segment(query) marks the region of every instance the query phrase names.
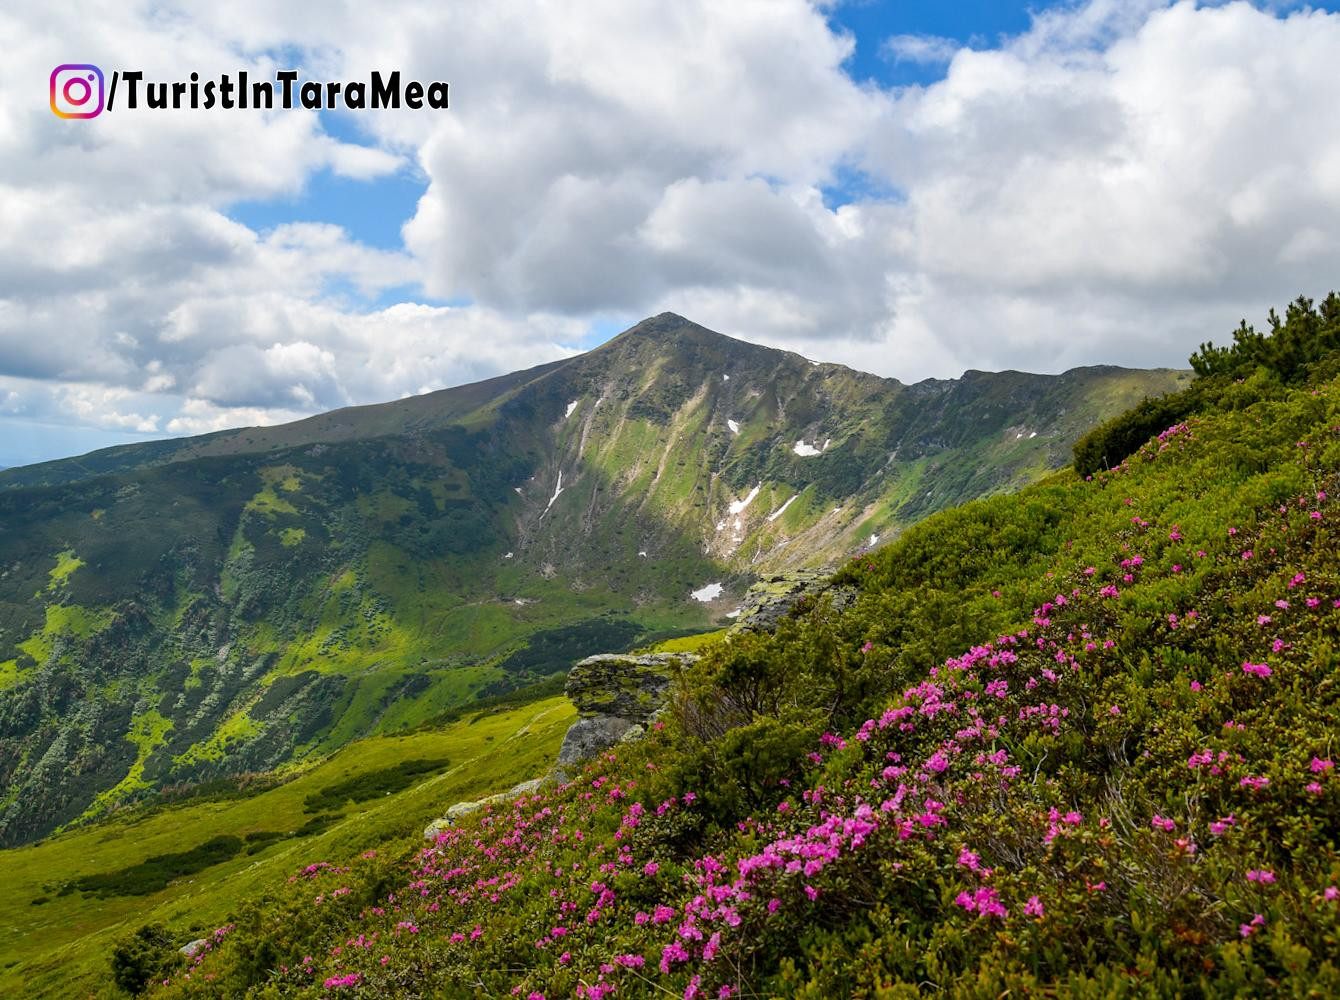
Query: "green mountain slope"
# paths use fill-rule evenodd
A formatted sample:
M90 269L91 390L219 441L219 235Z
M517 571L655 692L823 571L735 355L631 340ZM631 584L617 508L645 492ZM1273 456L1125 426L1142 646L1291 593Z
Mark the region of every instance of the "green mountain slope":
M471 698L539 681L587 653L628 646L667 630L702 629L733 608L755 573L787 566L832 564L944 506L1023 485L1068 460L1070 443L1084 430L1142 398L1182 385L1185 373L1082 369L1059 376L970 373L961 380L906 385L726 338L668 313L642 323L589 354L483 382L382 405L341 410L295 423L115 449L0 474L0 844L21 843L175 786L318 758L361 736L410 728Z
M377 862L274 886L266 898L239 902L212 952L190 965L161 950L159 997L658 996L912 997L930 989L952 996L1333 996L1340 992L1340 786L1336 758L1340 657L1340 386L1330 357L1287 376L1268 364L1207 379L1192 416L1161 431L1116 467L1085 478L1066 470L1037 485L933 515L878 551L849 561L837 578L860 593L843 611L826 601L801 609L774 632L720 639L678 683L664 727L599 757L570 782L468 818L426 848L420 839L387 845ZM348 905L315 904L345 889Z

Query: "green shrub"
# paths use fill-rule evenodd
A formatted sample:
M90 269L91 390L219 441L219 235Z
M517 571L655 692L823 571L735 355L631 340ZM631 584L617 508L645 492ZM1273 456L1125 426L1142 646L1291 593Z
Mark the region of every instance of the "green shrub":
M142 926L132 934L113 945L111 957L112 979L118 988L135 996L143 993L152 981L164 979L174 973L182 963L172 935L159 924Z
M1107 421L1083 435L1073 446L1075 472L1082 476L1087 476L1116 467L1148 440L1182 420L1197 409L1202 395L1194 388L1160 397L1144 400L1134 408Z
M1207 341L1188 360L1198 380L1187 390L1147 400L1087 432L1074 446L1074 468L1079 475L1087 476L1116 467L1150 439L1194 413L1222 407L1225 384L1263 374L1272 382L1288 386L1320 381L1340 375L1340 297L1333 291L1316 307L1311 299L1301 296L1287 307L1283 321L1272 308L1268 315L1269 333L1261 334L1243 320L1233 334L1233 344L1220 348Z

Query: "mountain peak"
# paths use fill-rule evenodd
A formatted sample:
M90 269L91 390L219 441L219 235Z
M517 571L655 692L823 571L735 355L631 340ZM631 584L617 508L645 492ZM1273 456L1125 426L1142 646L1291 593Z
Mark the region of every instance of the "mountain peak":
M739 362L751 359L756 362L767 360L773 363L783 352L717 332L676 313L667 311L642 320L616 336L592 354L616 353L635 356L644 361L653 356L695 357L717 363L730 359Z
M693 322L679 314L669 311L665 311L647 319L641 322L644 324L653 323L688 324Z
M733 339L702 326L676 313L667 311L640 321L617 336L614 340L657 338L672 334L681 336L688 335L698 338L720 338L724 340Z

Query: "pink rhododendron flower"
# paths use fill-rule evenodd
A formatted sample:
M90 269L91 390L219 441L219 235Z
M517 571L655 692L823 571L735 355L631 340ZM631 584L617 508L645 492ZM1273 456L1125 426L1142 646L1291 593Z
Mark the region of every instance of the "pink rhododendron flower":
M983 916L993 916L1004 920L1008 915L1007 909L1001 904L998 891L990 886L978 888L974 893L961 892L955 899L955 903L969 912L976 912Z

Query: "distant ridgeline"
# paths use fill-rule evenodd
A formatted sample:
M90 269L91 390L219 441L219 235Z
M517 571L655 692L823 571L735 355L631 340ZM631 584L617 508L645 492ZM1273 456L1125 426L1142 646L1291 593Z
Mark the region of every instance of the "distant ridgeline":
M668 702L639 739L600 752L569 780L464 812L426 848L417 835L350 858L293 858L294 877L232 907L232 916L189 967L169 945L138 950L159 997L450 996L912 997L929 988L955 996L1340 996L1336 943L1340 930L1340 779L1336 772L1340 614L1340 377L1334 296L1316 312L1301 299L1272 333L1197 353L1194 407L1123 452L1112 429L1134 426L1135 414L1109 424L1104 465L940 512L845 564L835 579L842 603L819 591L759 629L701 643L669 680ZM490 792L532 775L506 774Z
M581 657L707 628L732 613L757 575L798 566L831 566L888 540L930 513L969 499L1014 490L1064 466L1079 435L1144 398L1179 390L1191 381L1187 372L1085 368L1057 376L969 372L960 380L903 384L724 337L669 313L648 320L588 354L470 385L390 403L335 411L291 424L124 447L0 472L0 845L14 845L173 789L320 757L362 735L408 731L448 717L465 704L535 688Z

